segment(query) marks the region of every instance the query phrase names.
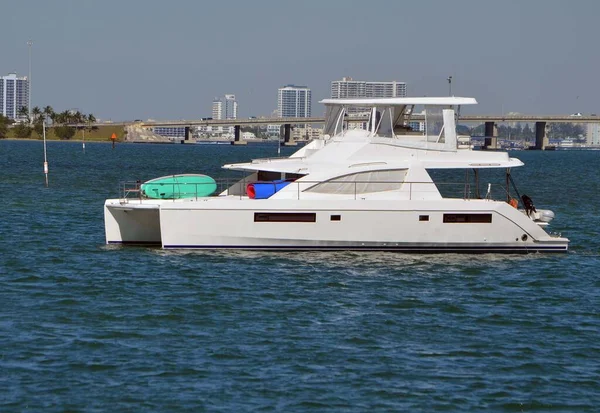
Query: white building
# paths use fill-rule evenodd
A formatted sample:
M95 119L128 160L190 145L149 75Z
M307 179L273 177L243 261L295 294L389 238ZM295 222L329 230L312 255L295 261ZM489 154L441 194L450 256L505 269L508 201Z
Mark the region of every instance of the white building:
M364 98L379 97L383 98L402 97L406 97L407 93L406 82L390 81L362 81L354 80L350 77L344 77L340 80L331 82L331 98Z
M297 127L292 130L291 137L294 141L311 141L315 139L319 139L322 138L323 132L323 128L316 128L311 125L305 125L302 127Z
M226 119L237 119L238 108L238 104L236 100L235 95L231 94L225 94L224 99L216 98L214 99L212 105L212 118L217 120Z
M225 97L225 105L224 119L237 119L238 104L236 100L235 95L231 94L226 94Z
M280 131L281 125L274 125L270 124L268 125L267 126L267 134L271 137L279 137L280 135Z
M288 85L278 89L278 107L277 112L279 117L311 117L311 90L305 86Z
M342 98L383 98L406 97L407 90L405 82L391 81L363 81L355 80L350 77L343 77L342 80L331 81L331 98L337 99ZM348 113L352 115L362 116L366 115L365 108L351 108ZM350 126L353 129L366 129L366 123L355 123Z
M220 99L216 98L215 98L212 103L212 119L223 119L223 103Z
M28 108L29 102L29 82L27 77L18 77L15 73L11 73L6 76L0 76L0 114L14 120L25 119L25 117L21 117L17 114L22 107Z
M589 123L587 124L586 135L586 144L589 145L600 145L600 123Z
M236 100L235 95L231 94L225 94L224 99L218 98L214 98L212 105L212 118L217 120L228 119L237 119L238 109L238 104ZM223 126L213 127L209 132L223 132ZM233 133L234 127L235 126L231 126L226 129L230 132L228 133Z
M186 136L186 132L185 127L153 127L153 132L164 137L167 137L171 139L180 138L184 139Z

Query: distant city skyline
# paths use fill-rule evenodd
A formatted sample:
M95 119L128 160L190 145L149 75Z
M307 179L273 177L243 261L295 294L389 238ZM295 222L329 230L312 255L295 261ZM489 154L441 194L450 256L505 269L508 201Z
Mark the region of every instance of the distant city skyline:
M330 94L330 82L348 75L361 80L397 79L409 84L409 96L447 96L450 75L453 95L476 97L480 105L467 109L472 113L487 114L513 112L536 114L600 113L600 82L596 79L600 60L597 50L597 18L600 14L600 2L589 0L570 2L558 0L505 0L500 2L471 0L403 2L373 0L366 11L363 2L351 0L305 1L300 4L269 0L254 2L234 0L225 3L178 0L177 6L157 0L54 1L26 0L7 2L2 8L0 75L13 72L28 75L28 56L31 49L32 107L50 105L60 111L75 107L104 119L177 119L210 116L210 108L199 104L230 90L241 104L238 117L269 115L275 106L273 92L285 84L307 85L312 91L312 114L321 116L324 107L317 102Z

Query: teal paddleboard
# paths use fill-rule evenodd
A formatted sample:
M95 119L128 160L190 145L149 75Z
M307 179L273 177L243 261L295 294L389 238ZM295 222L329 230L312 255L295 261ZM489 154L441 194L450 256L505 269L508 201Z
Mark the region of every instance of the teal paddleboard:
M141 185L142 193L149 198L158 199L176 199L200 197L206 197L212 195L217 189L216 181L212 178L208 176L199 174L184 174L182 175L174 175L157 178L147 181Z

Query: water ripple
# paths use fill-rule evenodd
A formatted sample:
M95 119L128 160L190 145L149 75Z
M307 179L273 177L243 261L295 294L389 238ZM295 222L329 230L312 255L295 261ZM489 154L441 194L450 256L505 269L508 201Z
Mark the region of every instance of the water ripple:
M422 255L359 252L279 253L233 251L165 251L154 248L126 248L104 245L102 209L103 198L112 195L118 181L186 172L201 159L212 176L219 176L218 165L269 155L269 147L225 148L123 145L111 150L110 145L90 144L84 156L77 144L54 142L48 147L52 163L51 188L44 188L39 168L39 142L0 142L1 191L18 195L6 199L0 246L0 387L0 411L359 411L595 411L600 403L599 293L600 245L595 229L600 226L600 177L597 170L600 152L522 153L527 167L514 173L524 192L535 194L536 204L549 206L558 213L554 228L572 239L572 252L565 255L504 256ZM560 170L561 192L547 176L550 170ZM582 189L579 176L592 176L592 183ZM577 192L586 203L575 202L569 194Z

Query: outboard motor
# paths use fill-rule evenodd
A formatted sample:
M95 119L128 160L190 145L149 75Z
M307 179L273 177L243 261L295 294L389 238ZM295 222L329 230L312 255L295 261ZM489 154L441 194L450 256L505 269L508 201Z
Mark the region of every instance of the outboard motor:
M542 210L540 209L536 215L540 216L537 219L542 222L548 223L552 221L554 219L555 215L553 211L549 210Z
M524 208L527 215L529 217L541 225L546 225L554 219L555 215L553 211L549 210L545 210L541 209L538 211L532 201L531 198L524 194L521 198L523 202Z

